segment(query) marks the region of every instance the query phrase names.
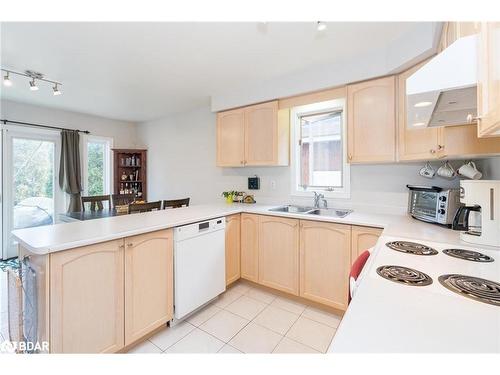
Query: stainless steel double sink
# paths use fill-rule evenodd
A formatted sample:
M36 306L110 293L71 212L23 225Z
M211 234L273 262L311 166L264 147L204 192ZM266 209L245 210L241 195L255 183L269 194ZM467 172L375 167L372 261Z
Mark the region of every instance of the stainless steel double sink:
M269 209L268 211L288 213L310 215L342 218L354 211L347 209L323 208L317 208L305 206L289 205L281 206Z

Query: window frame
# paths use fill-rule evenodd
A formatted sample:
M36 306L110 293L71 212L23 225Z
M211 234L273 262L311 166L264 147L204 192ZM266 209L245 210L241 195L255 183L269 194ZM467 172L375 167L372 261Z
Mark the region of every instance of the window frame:
M113 138L109 137L100 136L92 135L86 135L83 137L82 148L82 189L83 187L82 195L87 196L88 194L88 143L103 143L108 148L108 152L105 152L104 166L104 195L108 195L112 194L113 188L113 170L112 166L113 160L112 150L113 146Z
M322 193L327 198L333 198L350 199L350 164L348 163L347 152L346 102L345 98L336 99L294 107L290 110L291 122L291 163L292 167L291 186L291 195L299 197L312 197L314 191ZM342 111L341 132L342 164L342 173L343 187L330 190L328 188L316 187L307 187L307 189L300 188L298 184L300 180L300 171L301 162L300 155L301 118L302 116L318 114L336 111Z

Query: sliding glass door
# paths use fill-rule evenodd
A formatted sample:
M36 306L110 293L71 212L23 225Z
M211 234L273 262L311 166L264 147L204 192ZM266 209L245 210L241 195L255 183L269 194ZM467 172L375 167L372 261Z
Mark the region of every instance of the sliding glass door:
M5 127L3 141L3 237L3 258L6 259L17 255L17 244L10 234L12 230L53 224L62 208L64 199L58 184L60 145L60 136L59 132L17 127Z

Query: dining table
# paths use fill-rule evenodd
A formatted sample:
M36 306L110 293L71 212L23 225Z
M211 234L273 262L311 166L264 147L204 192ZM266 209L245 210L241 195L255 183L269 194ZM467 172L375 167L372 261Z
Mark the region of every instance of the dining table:
M97 210L95 211L90 210L64 213L59 215L59 221L63 222L84 221L97 219L117 216L128 215L128 212L118 212L114 208L110 209Z

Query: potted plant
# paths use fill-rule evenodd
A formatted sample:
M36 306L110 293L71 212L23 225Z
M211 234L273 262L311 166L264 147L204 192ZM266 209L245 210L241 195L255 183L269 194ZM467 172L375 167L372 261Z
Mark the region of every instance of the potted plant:
M227 203L233 203L234 199L234 198L237 194L237 192L235 191L224 191L223 193L222 191L222 196L225 198Z

